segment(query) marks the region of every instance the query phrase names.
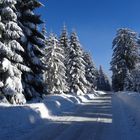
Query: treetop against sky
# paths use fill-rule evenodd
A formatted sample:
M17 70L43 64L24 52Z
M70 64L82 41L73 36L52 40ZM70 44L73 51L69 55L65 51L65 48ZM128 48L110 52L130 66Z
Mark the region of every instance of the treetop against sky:
M107 73L110 75L110 70L109 72L111 58L112 54L112 41L115 36L116 32L117 29L120 28L125 27L130 28L135 31L140 32L140 26L139 9L140 1L138 0L83 0L40 0L44 5L44 7L39 9L37 12L38 12L42 15L42 19L47 22L46 23L48 34L51 30L55 32L59 35L61 31L64 21L70 33L71 29L75 28L78 33L81 43L85 49L91 53L96 64L98 66L101 64Z

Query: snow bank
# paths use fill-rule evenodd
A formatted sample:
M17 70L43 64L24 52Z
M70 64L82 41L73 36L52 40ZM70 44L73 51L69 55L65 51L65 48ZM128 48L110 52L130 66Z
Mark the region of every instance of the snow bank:
M7 140L13 140L16 138L17 138L23 134L30 133L30 131L34 128L39 127L37 126L43 124L45 120L41 119L43 118L47 118L48 117L48 113L43 106L43 105L44 104L23 105L25 106L13 106L4 104L0 104L0 139ZM45 113L45 117L44 115Z
M89 100L93 100L95 97L95 95L93 94L88 94L83 97L87 98Z
M49 111L50 115L58 115L62 113L67 111L71 111L76 108L78 104L80 104L88 102L93 99L94 99L95 95L94 94L90 94L84 95L76 96L69 94L63 94L59 95L53 95L47 96L45 97L43 102L46 106Z
M76 97L78 96L74 96L70 94L65 94L62 96L66 96L64 97L69 98L69 101L70 99L73 103L77 104L80 104L82 102Z
M95 91L95 95L98 96L108 94L106 92L102 91Z
M67 95L63 94L61 95L56 95L48 96L44 97L43 101L39 103L29 103L21 106L17 105L11 106L13 105L2 103L0 103L0 140L2 139L7 140L14 140L19 138L17 137L20 137L28 134L39 127L49 122L53 115L57 116L62 115L62 113L74 111L79 105L83 103L88 102L93 99L94 99L94 94L88 94L83 96L79 96Z
M50 115L57 115L62 113L63 112L74 109L76 106L75 102L72 100L68 98L70 97L63 95L53 95L51 96L46 96L46 97L43 102L45 104L49 111Z
M126 91L122 92L117 92L118 95L124 97L129 97L127 98L133 97L137 97L139 100L140 96L140 93L136 92Z
M140 93L134 92L118 92L114 94L118 94L116 95L126 103L134 107L135 105L135 108L139 105L140 101Z
M85 103L89 101L88 98L88 96L77 96L77 97L80 101L81 103Z
M134 122L136 122L137 126L140 126L140 118L139 120L140 116L140 93L132 92L119 92L117 93L116 94L116 95L119 99L123 101L125 108L127 114L130 119Z

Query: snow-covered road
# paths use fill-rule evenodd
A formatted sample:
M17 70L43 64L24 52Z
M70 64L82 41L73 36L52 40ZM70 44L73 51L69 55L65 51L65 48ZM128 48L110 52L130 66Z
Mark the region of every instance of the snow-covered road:
M24 139L37 140L140 140L140 126L138 116L135 112L137 111L137 114L140 114L140 110L135 110L135 106L128 103L127 104L126 98L122 98L122 96L110 94L105 95L100 97L97 97L93 100L89 100L89 102L79 106L74 112L64 112L61 116L53 117L53 120L48 123L48 122L39 128L35 130L28 136L24 137Z

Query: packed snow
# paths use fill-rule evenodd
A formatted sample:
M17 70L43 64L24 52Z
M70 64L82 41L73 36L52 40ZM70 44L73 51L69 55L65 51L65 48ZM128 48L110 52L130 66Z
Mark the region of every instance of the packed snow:
M54 117L52 116L58 116L67 111L72 111L74 110L81 104L90 100L88 99L94 98L94 95L89 95L81 96L77 97L72 95L67 95L64 94L60 95L52 95L44 97L44 98L43 102L38 100L32 101L32 103L28 103L24 105L12 105L8 104L0 103L0 128L0 139L9 140L21 139L20 138L20 137L28 134L35 129L47 123Z
M1 103L0 106L0 139L9 140L22 140L26 139L35 140L43 140L47 139L54 140L65 140L66 138L69 140L93 140L91 139L100 140L133 140L140 140L140 123L139 119L140 115L139 104L140 96L138 93L126 92L119 92L114 94L110 93L107 94L104 92L99 91L99 92L96 91L99 96L95 96L95 94L89 94L82 96L76 96L63 94L61 95L56 95L44 96L43 101L35 100L33 102L22 105L13 105Z

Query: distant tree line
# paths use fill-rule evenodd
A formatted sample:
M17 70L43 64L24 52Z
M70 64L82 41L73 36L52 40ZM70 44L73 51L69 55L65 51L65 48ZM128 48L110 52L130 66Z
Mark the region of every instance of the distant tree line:
M101 67L100 66L100 70L97 69L89 53L85 51L84 50L81 45L77 35L76 32L72 32L69 37L67 31L66 26L64 26L60 36L61 37L57 38L56 35L51 33L49 37L46 40L46 42L47 46L45 50L45 54L47 69L45 76L45 80L47 87L47 92L48 94L53 93L58 93L56 94L65 93L69 93L77 95L85 94L90 93L94 93L95 89L109 91L111 90L111 86L109 80L107 76L103 71Z

